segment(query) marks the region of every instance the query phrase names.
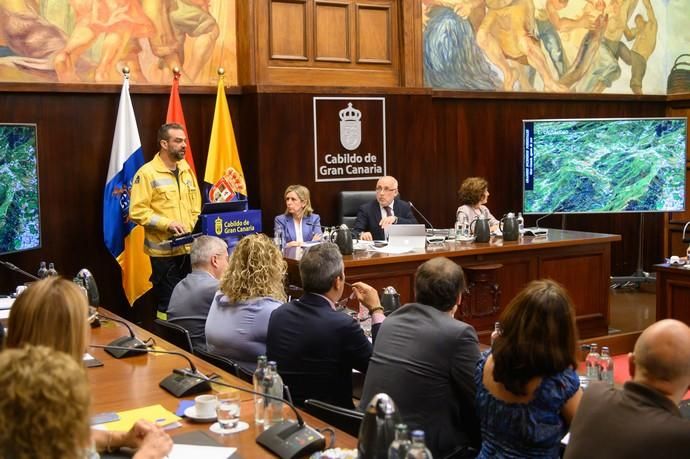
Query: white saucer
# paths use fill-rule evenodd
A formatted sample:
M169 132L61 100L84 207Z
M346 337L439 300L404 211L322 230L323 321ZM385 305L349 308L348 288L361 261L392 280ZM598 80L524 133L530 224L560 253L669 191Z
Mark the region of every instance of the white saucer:
M197 415L196 409L194 405L192 405L184 410L184 415L191 420L197 422L211 422L215 421L217 417L215 413L208 417L201 417Z
M238 421L237 425L231 429L222 429L219 423L216 422L210 426L209 430L214 433L223 435L226 434L230 434L239 432L249 429L249 424L242 421Z

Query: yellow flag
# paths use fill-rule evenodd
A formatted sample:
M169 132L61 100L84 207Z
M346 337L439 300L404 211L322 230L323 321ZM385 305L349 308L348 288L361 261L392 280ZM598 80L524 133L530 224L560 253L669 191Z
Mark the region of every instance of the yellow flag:
M204 180L211 188L207 198L212 202L232 200L238 193L247 196L246 184L240 160L236 141L225 92L223 75L219 77L217 96Z

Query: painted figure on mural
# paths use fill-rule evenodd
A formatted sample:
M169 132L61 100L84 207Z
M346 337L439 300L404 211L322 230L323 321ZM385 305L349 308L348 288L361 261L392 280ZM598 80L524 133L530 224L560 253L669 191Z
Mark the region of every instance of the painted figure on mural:
M651 0L642 0L648 19L645 21L641 14L637 14L634 19L635 25L631 30L627 25L624 31L624 35L627 41L634 41L631 53L631 74L630 87L634 94L642 94L642 81L646 72L647 61L654 50L656 46L658 27L657 21L651 4Z
M130 66L132 82L168 83L172 77L172 68L179 67L182 71L182 83L201 83L215 73L215 66L221 65L232 72L236 72L236 62L222 62L225 55L234 61L234 0L0 0L0 80L80 82L116 82L121 80L121 68Z

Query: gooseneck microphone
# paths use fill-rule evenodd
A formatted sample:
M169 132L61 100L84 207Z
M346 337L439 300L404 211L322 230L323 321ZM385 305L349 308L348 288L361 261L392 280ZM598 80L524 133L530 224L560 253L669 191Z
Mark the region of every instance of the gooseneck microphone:
M297 421L285 420L277 423L262 432L256 439L256 442L283 459L290 459L308 456L317 451L325 449L325 438L319 431L305 424L303 419L294 405L283 398L260 393L253 390L220 381L212 380L215 384L278 401L288 406L295 415ZM205 375L193 374L185 370L174 369L174 372L186 378L209 381Z
M125 326L129 332L129 336L123 336L116 339L107 345L103 347L109 354L116 358L122 358L134 356L145 353L148 348L148 346L136 337L130 325L125 321L101 314L97 314L97 318L109 320L119 323Z
M40 278L23 270L12 263L6 261L0 260L0 265L2 265L13 271L17 272L33 280L40 280Z
M430 229L435 230L435 228L431 223L424 215L416 206L414 206L412 202L409 202L411 208L416 211L417 214L422 217L423 220L429 225Z
M210 381L207 377L198 372L196 367L190 358L181 352L161 350L149 348L145 348L136 350L138 354L149 353L156 353L174 355L180 356L186 360L189 365L189 369L174 369L172 374L165 377L158 385L178 398L210 391L211 390ZM90 347L103 349L107 352L114 356L111 351L129 352L132 348L108 345L101 345L91 344ZM199 379L186 378L194 375ZM185 376L178 376L183 373Z

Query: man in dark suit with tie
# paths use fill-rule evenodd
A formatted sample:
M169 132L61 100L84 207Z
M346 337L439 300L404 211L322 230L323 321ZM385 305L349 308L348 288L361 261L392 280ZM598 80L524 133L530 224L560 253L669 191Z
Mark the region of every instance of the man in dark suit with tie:
M412 213L411 207L409 203L398 198L398 182L393 176L384 176L379 179L376 186L376 200L362 205L359 209L353 229L354 236L364 240L386 240L385 229L392 224L416 224L417 221Z
M388 316L379 331L365 380L360 407L365 408L375 394L383 392L392 397L404 421L412 429L423 429L426 434L426 443L434 457L475 458L480 441L479 421L474 406L476 387L473 374L480 356L477 334L472 326L453 317L461 301L461 293L464 288L464 277L461 267L446 258L438 256L420 265L415 276L415 302L404 305Z
M354 407L352 400L352 368L366 373L372 351L372 345L357 321L348 314L336 308L345 287L344 263L338 248L334 243L322 243L307 250L300 260L299 268L304 295L300 298L284 304L272 312L267 330L267 356L278 363L278 371L289 388L296 404L301 405L305 399L316 399L350 409ZM372 336L376 336L379 327L385 318L376 289L358 281L351 286L357 298L370 312L372 319Z

